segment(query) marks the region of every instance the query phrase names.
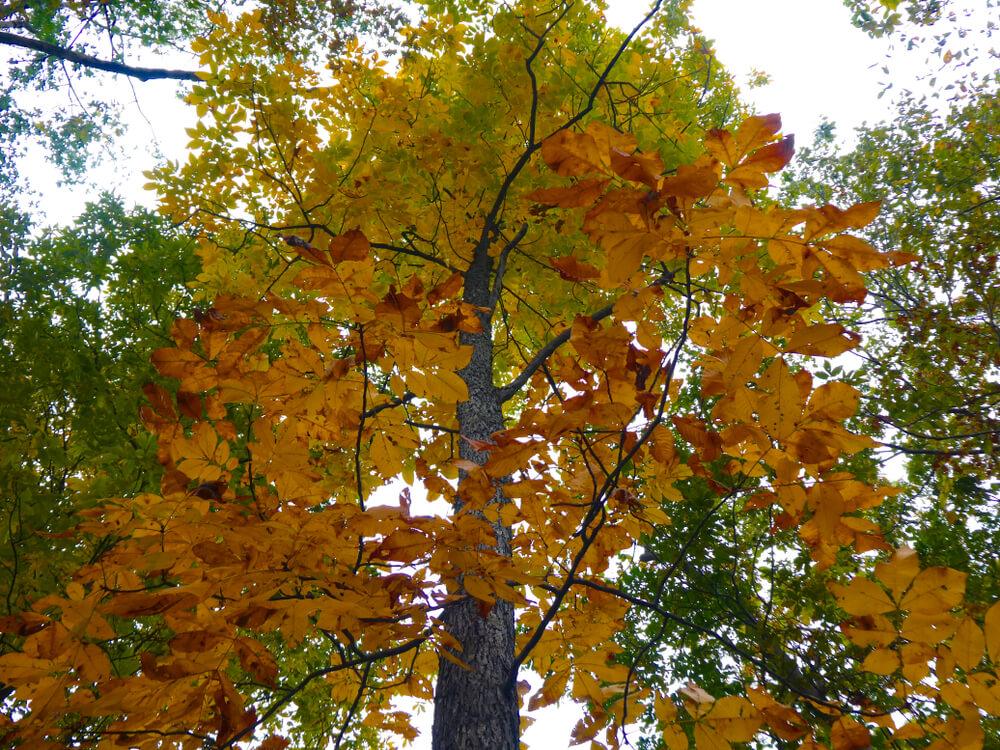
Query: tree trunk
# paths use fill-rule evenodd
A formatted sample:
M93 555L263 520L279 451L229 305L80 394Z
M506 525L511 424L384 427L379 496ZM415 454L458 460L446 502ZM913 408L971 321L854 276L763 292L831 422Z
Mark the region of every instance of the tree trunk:
M433 750L517 750L519 743L519 707L516 692L508 686L515 650L514 611L511 602L498 601L487 616L483 617L475 601L467 597L445 608L442 617L449 633L457 639L463 649L457 656L472 667L464 669L441 657L439 661L432 740ZM468 387L469 400L458 406L457 415L461 435L476 440L489 440L491 434L503 428L502 404L493 380L493 346L490 313L480 313L483 331L477 334L462 334L462 343L474 347L470 363L460 374ZM489 306L489 284L492 260L481 243L465 276L464 300L484 308ZM496 522L493 526L497 552L510 556L511 529ZM474 449L468 441L461 440L460 456L481 465L487 461L487 454Z

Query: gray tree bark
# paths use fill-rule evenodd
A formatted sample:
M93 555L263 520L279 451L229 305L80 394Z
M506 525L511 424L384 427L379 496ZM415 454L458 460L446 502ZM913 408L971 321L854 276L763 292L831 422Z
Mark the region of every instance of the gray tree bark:
M517 750L519 743L519 702L515 691L508 686L515 655L514 608L511 602L498 601L485 618L475 601L467 597L445 608L442 617L449 633L457 639L463 650L455 655L472 667L466 670L441 657L435 693L432 744L433 750ZM504 426L500 393L493 383L493 344L490 313L480 313L483 332L475 334L462 333L462 343L474 347L470 363L460 373L468 388L469 400L458 406L457 415L461 436L485 441ZM487 244L483 241L477 248L473 262L465 275L464 301L486 308L490 301L490 279L493 263L487 251ZM510 556L511 529L496 522L493 526L497 552ZM461 440L460 456L482 465L487 461L487 454L476 450L468 441Z

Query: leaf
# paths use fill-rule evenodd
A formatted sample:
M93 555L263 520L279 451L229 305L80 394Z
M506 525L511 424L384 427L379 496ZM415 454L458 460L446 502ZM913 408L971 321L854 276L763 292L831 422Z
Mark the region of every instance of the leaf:
M559 176L581 176L603 170L603 162L605 157L593 136L587 133L577 133L567 130L560 130L542 142L541 155L547 166Z
M876 582L861 578L855 578L846 586L834 583L829 584L829 588L834 594L840 607L850 614L857 616L875 615L893 611L897 608L882 588Z
M352 229L332 239L329 245L330 260L335 264L347 261L360 261L368 257L371 247L368 240L360 230Z
M887 675L892 674L900 668L900 659L899 654L890 649L880 648L873 651L866 656L862 665L862 670L882 675Z
M595 267L579 261L572 256L563 256L561 257L551 258L549 262L551 266L555 268L563 279L577 282L586 281L600 277L600 271Z
M987 611L984 620L984 634L986 647L989 659L995 664L1000 665L1000 601L990 607Z
M290 744L290 740L279 735L270 735L260 743L257 750L286 750Z
M968 675L968 686L976 705L981 709L994 716L1000 716L1000 681L995 674L983 672Z
M170 640L171 651L185 653L198 653L209 650L214 646L229 640L223 635L212 631L199 630L197 631L189 631L177 634Z
M681 165L678 169L676 175L667 177L662 181L661 190L663 194L685 199L694 200L706 197L712 193L718 185L719 175L715 166L709 164L699 165Z
M830 733L833 750L865 750L871 747L871 735L869 731L863 724L847 717L843 717L834 722Z
M426 298L429 305L434 306L443 300L450 299L456 296L462 289L464 282L462 274L455 272L442 282L429 291Z
M716 733L728 742L750 742L756 734L763 722L763 718L755 706L746 698L735 696L725 696L715 701L710 711L700 719L700 723L710 726Z
M732 167L739 163L747 153L771 141L781 128L781 119L778 113L760 116L752 116L745 119L733 135L727 131L715 129L708 132L706 139L706 147L712 155L728 167Z
M764 146L754 151L737 166L727 172L723 180L725 183L746 188L761 188L767 186L768 180L762 175L766 173L779 171L790 161L794 153L794 137L790 135L778 142Z
M691 415L680 417L673 417L672 422L682 437L697 448L701 454L703 460L709 461L713 460L721 455L721 439L719 435L705 429L704 423Z
M845 330L841 324L817 324L800 329L792 335L784 351L818 356L834 357L856 347L862 339L859 334Z
M470 595L481 602L488 604L493 604L496 600L491 587L480 577L473 575L467 575L463 580L463 586Z
M896 601L900 601L903 594L909 587L920 571L918 558L916 553L913 549L904 546L895 551L890 561L877 564L875 568L875 576L890 589ZM844 416L852 416L854 412L853 408L850 413Z
M536 190L526 196L527 199L548 206L556 206L564 208L573 208L593 205L602 194L608 184L608 180L581 180L568 187L545 188Z
M807 413L812 417L838 421L850 418L856 413L861 394L858 390L845 383L839 382L831 382L823 385L813 391L809 399ZM876 572L877 577L892 588L892 584Z
M901 609L922 614L934 614L946 612L960 603L964 594L966 574L944 567L932 567L924 570L917 576L910 589L904 596L900 604Z
M161 614L179 608L190 606L197 601L196 597L181 591L168 591L159 592L140 592L119 594L101 609L104 613L124 617L134 617Z
M971 618L965 617L959 625L953 637L950 645L952 653L958 665L965 671L970 671L978 665L983 658L985 647L985 641L982 631Z
M267 648L255 639L241 636L234 640L235 650L241 666L248 673L256 680L262 684L272 687L277 686L278 668L276 661Z
M191 352L176 348L162 348L154 351L151 356L151 361L158 371L165 377L181 379L190 374L191 368L201 365L202 359L197 355Z
M529 702L529 710L533 711L546 706L551 705L563 697L570 673L568 668L556 672L545 679L542 686Z

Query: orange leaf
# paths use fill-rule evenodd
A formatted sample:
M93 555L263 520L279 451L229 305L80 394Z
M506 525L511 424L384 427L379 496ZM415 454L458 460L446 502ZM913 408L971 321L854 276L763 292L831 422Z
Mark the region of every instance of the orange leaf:
M729 171L723 180L726 184L735 185L746 188L761 188L768 186L768 181L763 175L768 172L776 172L783 168L791 159L794 153L794 136L787 136L779 142L767 145L755 151L737 166Z
M676 416L672 418L672 422L682 437L698 449L703 460L712 461L721 455L722 440L720 435L705 429L704 422L693 416Z

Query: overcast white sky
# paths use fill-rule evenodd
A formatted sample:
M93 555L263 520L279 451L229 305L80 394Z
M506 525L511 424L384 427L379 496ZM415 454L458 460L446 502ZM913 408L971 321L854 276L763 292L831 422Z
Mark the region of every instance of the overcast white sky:
M718 58L743 85L755 69L769 74L772 83L759 89L744 89L744 96L761 113L780 112L786 133L795 133L799 145L810 142L814 129L825 116L837 123L839 132L846 137L855 126L892 117L890 98L877 98L884 76L880 70L888 47L851 26L849 15L840 0L695 0L694 19L713 43ZM101 189L111 189L150 206L155 198L143 192L141 171L152 167L159 154L175 159L182 156L186 138L183 132L190 115L174 96L174 83L134 83L138 106L131 105L127 112L132 158L102 166L98 185L71 189L53 187L45 192L44 208L50 221L68 221ZM523 738L529 748L552 750L569 747L569 736L578 715L574 708L541 712ZM610 20L629 27L648 7L648 2L610 0ZM905 83L926 72L922 56L913 56L910 63L895 59L892 68L896 82ZM34 158L25 166L33 171L32 181L39 186L44 172L55 185L55 172ZM122 87L130 99L125 82L102 77L101 84ZM429 731L415 747L429 747ZM416 722L429 728L429 713ZM962 0L959 4L977 5L977 0Z

